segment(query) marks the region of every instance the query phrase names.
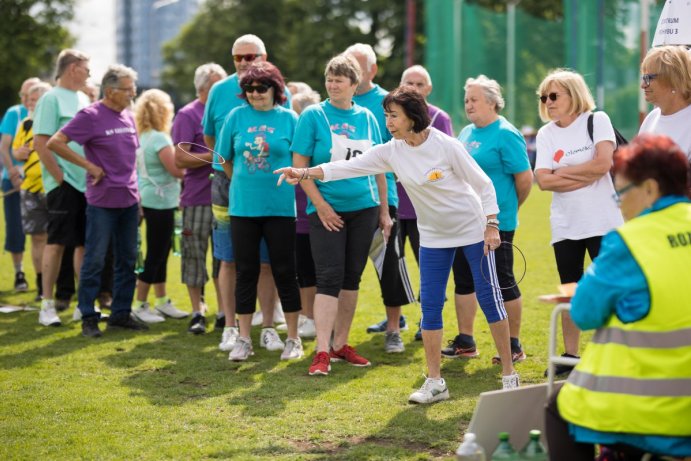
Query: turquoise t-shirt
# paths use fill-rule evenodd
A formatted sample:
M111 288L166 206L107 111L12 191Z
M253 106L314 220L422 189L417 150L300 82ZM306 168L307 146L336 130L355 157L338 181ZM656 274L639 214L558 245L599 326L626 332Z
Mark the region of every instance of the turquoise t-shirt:
M59 87L55 87L43 95L39 100L35 109L33 118L34 122L33 126L34 136L39 135L51 136L57 132L75 116L77 112L89 105L89 98L80 91L74 91ZM62 171L66 182L81 192L86 192L86 171L82 168L55 155L58 165ZM46 194L59 186L41 162L43 184ZM72 140L67 145L78 154L84 156L83 147Z
M204 115L202 120L203 134L215 138L219 136L226 118L233 109L241 105L246 104L247 101L238 96L242 94L237 73L235 73L218 82L212 86L204 111ZM287 87L283 89L287 99L283 107L291 109L291 95ZM212 166L215 170L222 171L223 169L219 159L214 159Z
M365 151L362 145L370 143L373 145L381 143L380 131L376 120L371 112L356 104L349 109L345 110L334 107L328 99L318 104L307 107L300 116L297 125L291 151L311 158L309 166L315 166L332 161L332 154L334 160L351 158ZM361 210L379 205L378 191L374 175L323 183L317 180L315 183L323 197L337 213ZM332 134L341 136L342 142L354 141L354 148L343 147L332 153ZM308 198L306 213L310 214L317 210Z
M392 137L386 126L386 122L384 110L382 103L388 92L379 86L375 84L371 90L363 94L353 96L353 102L366 108L372 112L378 123L382 140L382 143L388 142ZM388 205L398 207L399 202L395 176L393 173L386 173L387 183L387 193Z
M155 130L150 130L140 134L140 146L137 150L137 163L138 183L141 199L141 203L143 207L162 210L178 207L181 189L179 180L170 174L161 161L159 155L160 150L168 146L173 146L171 137L166 133Z
M229 215L244 217L278 216L287 217L295 217L296 213L294 188L285 182L277 187L277 176L273 174L274 170L292 165L292 156L290 147L297 122L297 113L278 105L268 111L259 111L247 104L234 109L226 119L216 143L216 151L233 164L233 174L230 182L229 197Z
M10 107L5 114L0 125L0 135L8 135L14 139L19 123L27 117L28 113L27 109L22 104ZM12 153L12 143L10 143L9 150L11 162L15 165L22 165L24 162L15 159ZM9 179L8 171L7 168L2 168L2 180Z
M485 127L479 129L473 124L464 127L458 137L473 158L493 182L500 211L498 215L500 231L514 231L518 225L518 198L516 193L514 175L530 169L525 140L520 132L501 115L496 121Z

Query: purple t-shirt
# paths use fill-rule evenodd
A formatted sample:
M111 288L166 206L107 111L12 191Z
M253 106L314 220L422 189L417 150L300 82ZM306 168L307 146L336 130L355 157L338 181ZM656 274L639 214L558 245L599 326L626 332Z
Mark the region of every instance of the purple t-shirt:
M180 206L184 207L195 206L211 205L211 183L210 176L213 172L212 165L199 160L200 167L194 168L186 168L183 180L183 188L180 198ZM183 143L192 143L205 146L201 121L202 122L205 106L200 100L196 99L179 110L173 123L171 136L174 144ZM208 153L208 151L192 144L187 152L194 153Z
M300 185L295 185L295 198L297 213L296 229L296 233L301 234L309 234L309 223L306 212L307 201L307 197L304 191Z
M87 174L86 201L91 205L106 208L123 208L131 206L139 202L136 168L136 151L139 146L139 142L132 113L128 110L116 112L99 101L78 112L60 131L68 137L83 146L86 159L104 170L105 176L94 186L92 176Z
M433 105L428 103L428 111L429 115L432 120L431 126L448 135L454 137L451 119L447 113L441 109ZM396 182L399 199L398 214L399 219L418 219L411 201L401 183Z

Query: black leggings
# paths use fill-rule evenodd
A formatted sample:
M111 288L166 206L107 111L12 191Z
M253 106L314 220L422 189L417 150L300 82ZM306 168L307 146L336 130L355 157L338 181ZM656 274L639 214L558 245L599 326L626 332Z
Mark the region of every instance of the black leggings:
M298 234L296 236L296 266L298 283L300 288L316 287L316 274L314 262L312 255L310 240L309 234Z
M256 310L257 288L260 271L260 242L263 236L268 247L271 269L275 283L284 312L298 312L301 308L299 291L296 277L295 260L295 231L296 225L295 218L289 217L242 217L232 216L230 221L232 242L234 251L236 268L236 310L238 314L251 314Z
M602 236L596 236L578 240L563 240L553 244L553 248L561 284L576 282L579 281L583 274L586 250L592 260L598 255Z
M399 236L401 240L401 249L403 256L405 253L405 245L407 237L410 241L411 247L414 253L414 256L419 266L419 250L420 244L419 231L417 227L417 219L399 219Z
M146 243L147 247L144 265L144 270L137 278L143 282L150 284L166 283L167 274L167 263L172 243L172 238L174 230L174 218L175 208L162 210L143 207L144 218L146 221Z

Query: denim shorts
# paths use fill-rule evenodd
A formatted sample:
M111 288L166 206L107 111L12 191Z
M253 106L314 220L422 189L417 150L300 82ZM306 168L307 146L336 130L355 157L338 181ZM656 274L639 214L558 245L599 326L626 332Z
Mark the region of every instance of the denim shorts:
M235 261L235 258L232 244L230 226L230 221L221 221L214 219L212 232L213 252L213 257L221 261L229 263ZM267 264L270 262L268 248L265 239L262 238L260 246L260 262L263 264Z

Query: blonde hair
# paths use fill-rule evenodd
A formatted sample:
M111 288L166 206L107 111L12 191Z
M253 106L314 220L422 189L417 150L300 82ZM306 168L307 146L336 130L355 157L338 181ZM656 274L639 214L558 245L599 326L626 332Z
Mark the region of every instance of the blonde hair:
M551 71L540 84L537 91L537 95L541 96L545 94L550 85L555 84L559 86L567 92L571 99L571 105L569 109L569 114L580 114L591 111L596 107L591 93L582 75L572 70L562 68ZM541 103L538 99L539 115L542 121L547 122L551 121L546 105Z
M154 130L168 133L170 130L174 109L170 96L166 93L158 89L151 89L143 92L136 102L134 108L134 112L137 129L140 134L147 131Z
M324 73L325 77L329 75L338 76L349 78L352 84L357 85L360 83L362 76L362 71L358 62L352 55L341 54L334 57L328 62Z
M467 92L470 86L476 86L481 89L487 102L494 105L495 112L500 112L505 106L505 101L502 95L501 87L497 81L489 78L482 74L475 78L467 78L463 91Z
M687 51L684 46L661 46L649 50L641 65L641 74L646 73L657 74L657 79L668 85L673 89L678 90L685 101L691 102L691 51Z

